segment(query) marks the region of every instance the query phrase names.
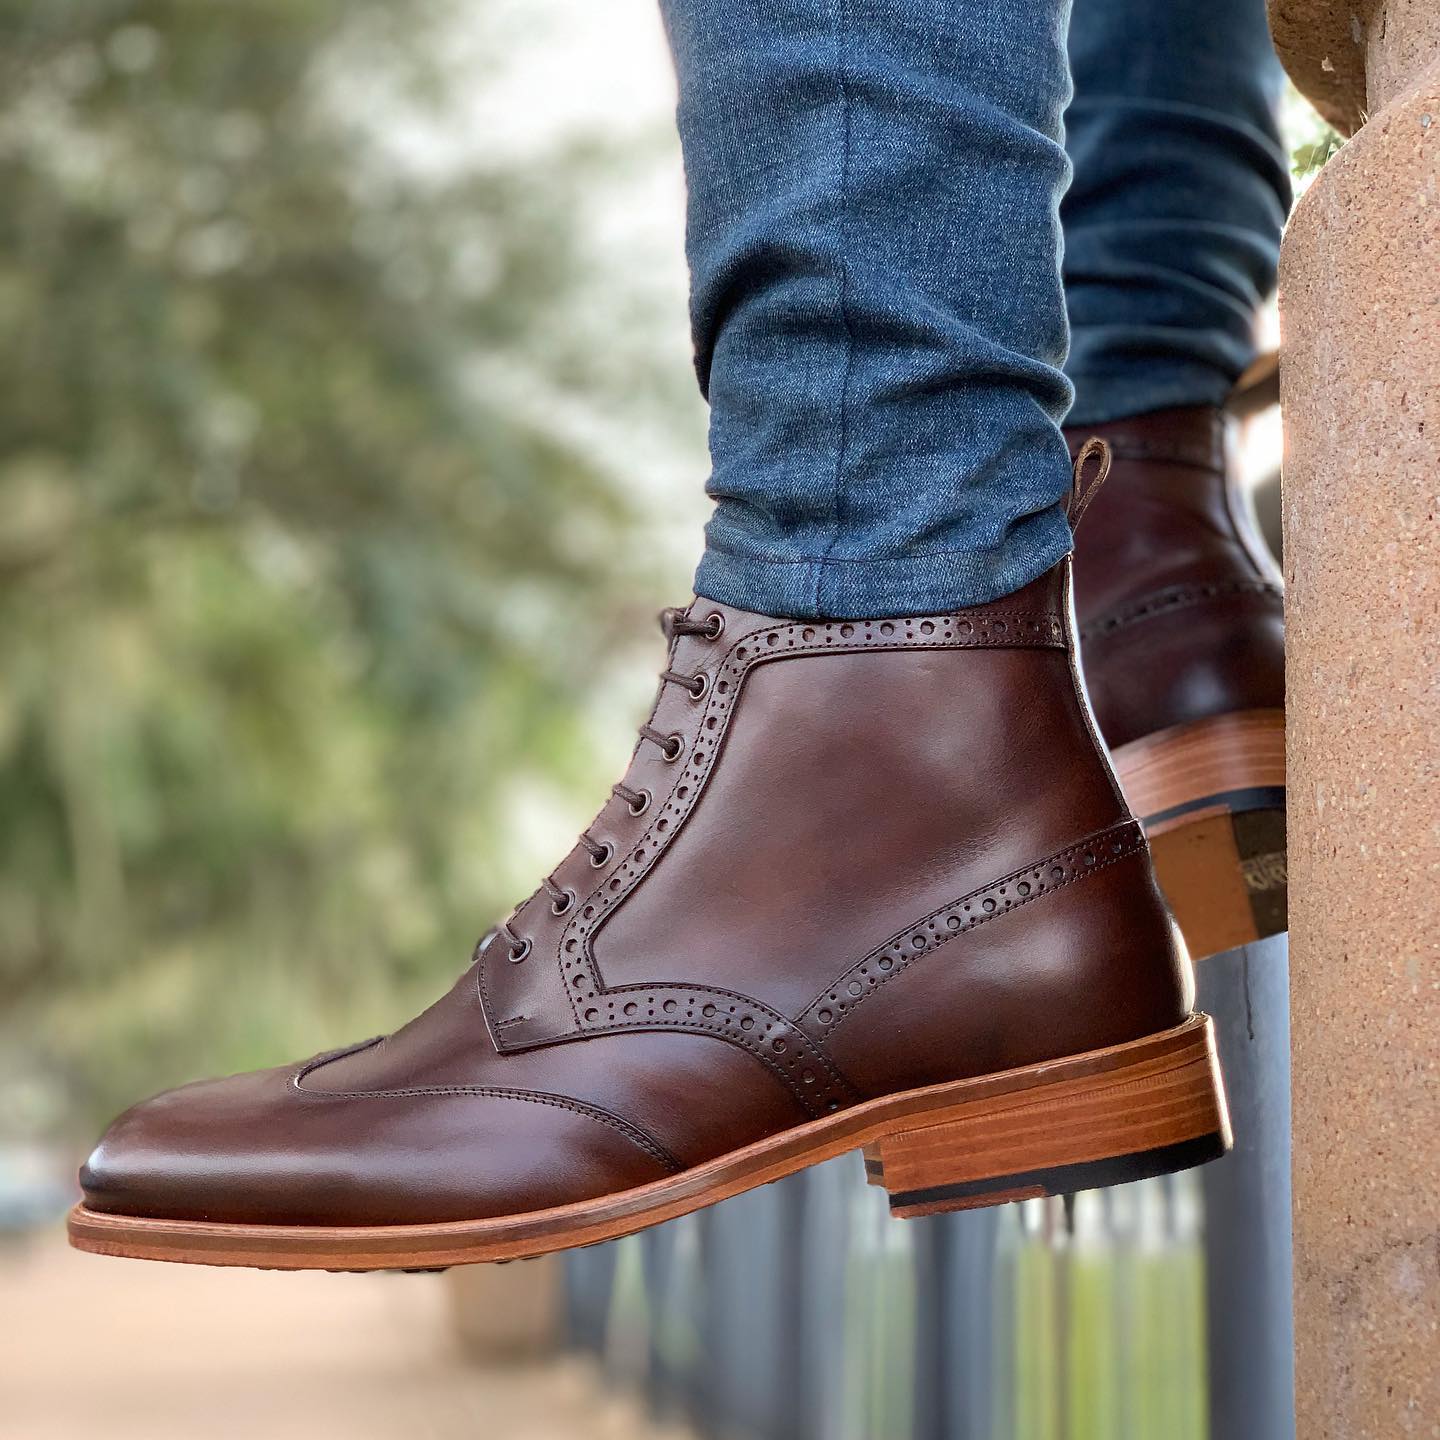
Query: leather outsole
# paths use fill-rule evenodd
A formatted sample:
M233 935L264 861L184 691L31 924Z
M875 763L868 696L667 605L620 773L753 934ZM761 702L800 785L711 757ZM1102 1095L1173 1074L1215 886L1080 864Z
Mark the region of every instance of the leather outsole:
M670 1177L596 1199L523 1214L440 1224L329 1227L231 1224L132 1217L76 1207L69 1218L70 1243L90 1253L186 1263L338 1271L441 1268L461 1264L519 1259L615 1239L696 1210L858 1148L876 1159L895 1214L906 1217L988 1205L1183 1168L1223 1154L1231 1142L1228 1117L1210 1018L1198 1013L1173 1029L1120 1045L981 1077L893 1094L808 1122Z
M1285 812L1284 711L1271 709L1240 712L1173 728L1120 747L1114 754L1115 766L1128 801L1146 830L1157 878L1195 961L1266 937L1286 929L1288 888Z

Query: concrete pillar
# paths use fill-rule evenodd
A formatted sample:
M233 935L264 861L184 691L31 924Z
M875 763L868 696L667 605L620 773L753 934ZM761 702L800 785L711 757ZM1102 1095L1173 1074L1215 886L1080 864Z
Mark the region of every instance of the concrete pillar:
M1389 1440L1440 1436L1440 750L1440 5L1434 0L1271 0L1276 45L1297 83L1351 138L1298 205L1282 247L1282 389L1286 434L1284 547L1287 584L1289 840L1293 1050L1295 1279L1298 1433L1305 1440Z
M479 1364L545 1357L558 1351L562 1340L563 1276L559 1257L548 1256L522 1262L463 1266L450 1269L445 1276L453 1332L464 1355Z

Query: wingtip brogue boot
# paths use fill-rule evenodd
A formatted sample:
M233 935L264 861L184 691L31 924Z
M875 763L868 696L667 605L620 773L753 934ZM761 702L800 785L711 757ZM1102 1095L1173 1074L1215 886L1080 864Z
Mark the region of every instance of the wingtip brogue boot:
M1218 409L1175 409L1066 432L1073 454L1093 435L1106 441L1113 457L1109 477L1089 512L1075 558L1075 581L1084 675L1092 704L1130 804L1145 825L1160 882L1196 960L1285 929L1286 923L1283 594L1280 573L1258 533L1235 477L1227 419Z
M924 1214L1128 1179L1199 1163L1228 1145L1228 1120L1208 1020L1193 1014L1190 965L1153 879L1145 842L1100 748L1074 666L1068 560L1006 600L947 615L812 623L750 614L702 599L667 618L671 649L659 694L624 779L579 843L529 901L487 935L451 992L395 1034L296 1065L186 1087L140 1105L117 1120L86 1165L71 1241L88 1251L175 1260L328 1269L426 1267L532 1255L627 1234L855 1148L870 1152L897 1214Z

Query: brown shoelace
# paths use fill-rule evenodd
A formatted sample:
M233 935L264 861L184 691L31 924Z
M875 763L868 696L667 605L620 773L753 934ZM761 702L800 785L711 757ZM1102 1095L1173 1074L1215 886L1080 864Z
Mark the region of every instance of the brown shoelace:
M668 641L687 635L699 636L711 641L717 640L724 631L724 617L718 612L712 612L703 620L690 619L681 608L671 607L659 612L658 621ZM667 763L677 761L685 748L682 734L660 732L647 723L638 728L641 739L657 745ZM710 678L702 672L691 674L667 669L661 672L660 682L680 685L698 702L709 692ZM542 879L541 888L550 899L552 912L558 916L565 915L579 898L574 890L559 886L552 873ZM508 919L491 932L502 936L509 947L509 960L517 964L525 960L533 949L531 937L518 935ZM597 840L587 829L581 832L577 843L586 850L594 867L601 868L613 858L615 847L609 840ZM643 815L653 801L652 792L617 783L610 792L625 801L632 815Z

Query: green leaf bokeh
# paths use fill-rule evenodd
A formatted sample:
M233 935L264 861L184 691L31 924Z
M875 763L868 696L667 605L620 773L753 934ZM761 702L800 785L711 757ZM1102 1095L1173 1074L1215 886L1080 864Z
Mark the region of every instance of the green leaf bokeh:
M514 394L610 385L592 340L570 323L578 290L591 282L572 218L573 183L609 162L595 145L558 154L542 168L494 152L409 168L378 144L388 110L402 106L440 126L460 98L436 58L454 7L401 0L249 0L243 5L154 0L0 3L0 680L0 1089L21 1079L39 1111L87 1126L120 1102L194 1075L272 1062L388 1025L457 972L477 934L534 884L531 849L514 841L515 807L553 791L567 823L586 816L622 753L595 733L580 697L634 659L612 643L681 578L672 565L636 558L634 493L612 468Z

